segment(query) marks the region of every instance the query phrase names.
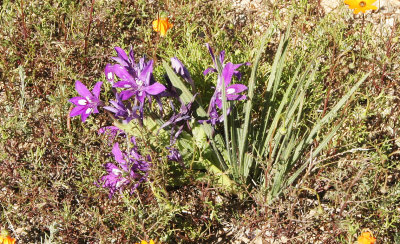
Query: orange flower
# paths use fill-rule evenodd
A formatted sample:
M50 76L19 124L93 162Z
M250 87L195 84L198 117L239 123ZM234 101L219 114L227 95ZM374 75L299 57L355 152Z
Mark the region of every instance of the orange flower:
M169 22L167 17L159 17L158 19L153 21L152 26L153 24L153 30L157 32L160 32L161 36L165 36L168 29L172 28L173 26L173 24Z
M354 9L354 14L359 14L357 13L362 12L364 13L368 10L375 10L378 8L372 4L377 1L375 0L345 0L344 3L348 5L350 9Z
M374 244L376 242L376 238L374 238L371 232L367 231L363 232L358 238L358 243L361 244Z
M152 239L148 242L144 240L141 241L141 243L134 243L137 244L155 244L155 243Z
M16 240L16 239L9 236L7 231L6 230L2 230L0 236L0 244L15 244Z

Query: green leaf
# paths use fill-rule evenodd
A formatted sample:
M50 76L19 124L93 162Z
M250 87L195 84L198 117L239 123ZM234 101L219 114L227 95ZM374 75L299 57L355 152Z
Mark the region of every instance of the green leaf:
M250 118L251 112L253 108L253 103L254 91L256 84L257 72L261 56L264 51L267 39L269 40L272 36L275 30L275 26L271 26L267 31L267 34L263 38L261 42L260 48L258 49L256 57L254 62L249 81L247 98L248 97L247 101L244 107L243 114L245 114L244 122L242 128L243 132L240 134L239 145L239 159L241 171L244 175L245 169L251 168L251 165L247 165L246 163L253 163L253 160L247 160L244 162L245 151L247 151L249 142L248 141ZM249 174L245 174L246 176Z

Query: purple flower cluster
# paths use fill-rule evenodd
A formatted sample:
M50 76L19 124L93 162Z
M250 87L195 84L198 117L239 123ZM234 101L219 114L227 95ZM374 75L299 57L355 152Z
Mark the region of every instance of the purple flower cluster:
M146 62L144 57L140 59L138 63L135 63L133 51L131 48L128 56L123 49L116 47L117 57L111 57L119 64L107 64L105 68L105 75L107 80L112 84L116 99L110 102L111 106L104 106L105 109L113 113L114 117L124 123L128 123L133 119L138 119L143 120L143 111L146 98L151 101L153 95L161 105L160 99L158 95L165 91L166 87L160 83L156 82L153 76L153 60ZM98 113L98 106L103 106L103 102L99 98L102 82L97 82L93 89L93 93L88 90L80 81L76 81L75 87L77 91L81 96L72 98L69 101L77 106L70 111L70 117L80 115L83 123L91 113ZM121 90L118 94L117 87Z
M193 103L193 101L187 104L181 103L180 111L176 112L172 102L171 105L173 113L169 120L162 125L159 130L169 126L171 127L170 132L170 147L166 147L169 151L168 160L182 163L182 157L178 149L174 148L173 146L186 125L189 130L190 128L189 122L192 118L192 111L191 107Z
M136 142L131 149L126 152L122 152L119 147L119 143L115 143L112 150L113 155L115 160L117 164L112 163L108 163L104 166L108 174L102 177L96 185L104 187L109 189L109 199L117 192L121 192L127 189L130 190L130 195L138 187L141 182L147 181L148 172L150 168L150 157L146 158L140 155L137 149Z
M115 114L116 119L120 119L125 123L126 123L135 118L143 120L143 110L146 98L150 101L152 96L157 96L167 89L166 87L160 83L156 82L153 76L153 60L146 62L144 57L140 59L138 63L135 63L134 54L132 48L131 49L128 56L123 49L116 47L117 57L111 58L118 63L113 65L109 64L106 66L105 71L106 79L112 84L114 88L120 88L123 90L118 94L116 92L116 101L111 102L114 107L106 107L104 108ZM124 104L123 102L133 97L134 95L133 106L129 100ZM120 80L115 82L115 76Z
M98 107L103 107L114 119L126 124L135 119L142 125L146 100L151 103L153 98L157 102L162 115L162 97L170 97L181 105L178 112L171 101L172 115L159 129L167 128L171 131L170 145L166 147L169 151L168 160L183 163L182 156L179 151L174 145L185 127L190 131L189 123L192 118L192 102L185 104L180 100L177 90L166 75L167 87L155 80L153 74L153 60L147 61L143 56L136 64L132 47L128 54L119 47L115 47L117 56L111 58L117 63L113 64L107 64L104 71L106 79L112 86L112 91L115 96L115 100L110 100L107 106L100 100L100 93L103 82L97 82L91 91L79 81L75 81L75 88L79 95L68 100L76 106L70 112L70 118L81 114L81 119L84 123L91 113L99 113ZM107 126L99 129L99 134L104 134L108 136L108 142L110 147L114 142L112 153L116 162L103 165L107 173L95 184L100 187L108 188L110 198L117 192L128 190L132 193L141 182L147 181L151 158L142 156L139 152L134 137L130 137L132 146L123 152L115 141L116 136L129 137L124 131L114 126ZM225 89L226 100L242 100L247 97L241 93L247 90L247 86L240 84L231 85L232 76L236 76L240 81L241 75L237 70L242 64L224 63L225 52L223 50L219 55L219 60L216 59L210 46L206 43L215 67L204 70L204 75L215 72L222 66L222 70L218 75L217 84L209 105L209 120L198 121L214 124L223 121L217 110L222 108L222 89ZM193 94L197 91L189 71L178 58L174 57L170 59L173 70L187 82L191 85Z

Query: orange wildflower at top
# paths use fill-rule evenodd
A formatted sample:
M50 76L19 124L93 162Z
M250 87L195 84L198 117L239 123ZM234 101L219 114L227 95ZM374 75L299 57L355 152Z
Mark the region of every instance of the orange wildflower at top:
M138 244L155 244L155 243L152 239L148 242L144 240L141 241L141 243L135 243Z
M9 236L7 231L5 231L3 230L0 235L0 244L14 244L16 243L16 239Z
M368 10L375 10L378 8L372 4L377 1L375 0L345 0L344 3L348 5L350 9L354 9L354 14L359 14L357 13L362 12L364 13Z
M367 232L363 232L358 238L358 243L361 244L374 244L376 242L376 238L374 237L373 236L369 231L365 231Z
M169 22L167 17L159 17L158 19L153 21L153 30L157 32L160 32L161 36L165 36L168 29L172 28L173 26L173 24Z

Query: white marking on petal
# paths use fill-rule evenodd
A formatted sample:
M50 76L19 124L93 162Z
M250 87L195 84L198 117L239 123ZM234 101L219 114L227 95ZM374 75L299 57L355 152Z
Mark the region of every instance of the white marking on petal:
M112 80L113 76L112 72L110 72L107 74L107 78L110 80Z
M123 184L127 182L128 182L128 180L124 178L120 180L119 180L116 185L116 188L118 188Z
M119 169L114 168L113 170L112 168L112 173L116 175L118 175L122 174L122 171Z
M92 101L91 97L87 96L86 95L86 100L90 103L92 103Z
M125 84L124 87L127 88L131 88L131 85L129 84Z
M86 105L88 103L87 100L83 99L80 99L78 102L79 105Z
M92 108L88 108L85 112L85 114L89 114L94 110Z
M118 181L116 185L116 188L118 188L124 183L122 181Z
M232 94L235 93L236 90L234 88L230 88L226 90L227 95L228 94Z
M142 96L143 92L141 90L139 93L138 91L138 96Z

